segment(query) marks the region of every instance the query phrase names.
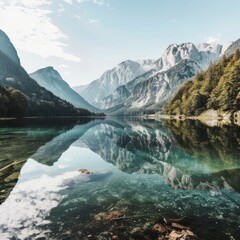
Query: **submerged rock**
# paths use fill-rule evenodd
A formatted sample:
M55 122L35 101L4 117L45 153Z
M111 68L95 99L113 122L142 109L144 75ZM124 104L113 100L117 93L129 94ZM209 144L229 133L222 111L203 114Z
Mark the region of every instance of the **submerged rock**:
M188 230L183 230L180 232L178 232L174 230L170 233L169 238L169 240L194 240L198 239L196 235L192 232Z
M92 171L85 169L80 169L79 171L80 173L90 175L88 174L93 174L93 171Z
M159 225L158 223L154 225L153 229L159 231L161 233L166 233L168 231L164 225L160 224Z
M117 210L115 211L105 212L101 212L96 215L95 215L94 219L96 220L94 221L105 221L114 220L112 219L123 217L124 213L121 211L117 211Z

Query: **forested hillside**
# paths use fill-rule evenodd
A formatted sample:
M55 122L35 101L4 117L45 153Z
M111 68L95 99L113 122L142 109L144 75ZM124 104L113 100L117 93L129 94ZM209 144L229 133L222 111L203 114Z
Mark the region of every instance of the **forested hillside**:
M0 117L20 117L25 115L27 108L27 100L24 94L17 90L9 87L4 87L0 86Z
M195 116L199 115L206 110L211 109L218 110L221 112L234 112L240 109L240 53L239 48L235 53L228 57L223 56L221 60L214 64L211 64L207 70L203 72L198 73L193 79L185 83L179 90L175 96L170 102L164 110L165 114L170 115L178 115Z
M0 83L4 86L11 87L18 90L24 94L27 98L28 106L26 112L26 116L88 116L92 114L84 109L80 109L76 108L71 104L57 97L48 91L44 88L39 86L34 80L30 78L26 71L19 65L11 60L10 58L0 51Z

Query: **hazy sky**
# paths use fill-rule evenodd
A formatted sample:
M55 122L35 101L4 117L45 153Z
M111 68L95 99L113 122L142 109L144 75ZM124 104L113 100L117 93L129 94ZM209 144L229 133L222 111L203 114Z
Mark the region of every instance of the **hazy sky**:
M29 73L47 66L52 66L59 71L63 78L72 86L85 84L99 77L106 70L127 59L137 60L142 59L158 59L166 47L171 43L215 41L223 43L238 39L240 35L240 0L234 0L117 0L0 0L0 28L6 32L17 49L23 66Z

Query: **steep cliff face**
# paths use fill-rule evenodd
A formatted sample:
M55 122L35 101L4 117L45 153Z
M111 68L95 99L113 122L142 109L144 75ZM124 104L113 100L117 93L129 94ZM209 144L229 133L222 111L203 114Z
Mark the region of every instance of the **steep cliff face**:
M0 51L4 53L7 56L13 61L17 64L20 65L20 60L18 56L17 52L15 48L11 42L8 36L1 30L0 31Z
M105 72L100 78L94 81L85 88L74 88L77 89L82 89L82 91L77 93L82 95L89 103L97 107L101 107L99 103L101 100L107 97L118 87L127 83L145 72L144 68L137 62L129 60L128 60L121 63L114 68Z
M128 100L127 98L126 105L132 108L140 108L142 107L160 103L165 101L169 99L175 91L177 87L187 80L195 75L195 73L201 69L195 61L187 60L183 60L173 67L166 71L160 72L146 80L137 84L134 88Z
M138 61L138 64L142 67L131 67L131 77L124 78L126 73L122 71L122 75L118 75L119 78L118 83L113 85L111 80L108 80L106 86L104 86L105 92L105 97L102 98L102 93L97 97L95 103L102 109L107 109L114 114L128 114L136 109L142 110L150 108L154 111L161 111L161 107L165 105L168 100L179 87L183 83L192 77L198 72L208 67L209 63L216 61L222 53L223 47L222 45L216 44L202 43L198 45L194 45L193 43L184 43L182 44L171 44L157 61L151 60L146 60ZM90 84L96 89L102 89L99 86L99 80ZM112 73L116 72L116 69L112 69ZM89 93L86 87L85 89L86 93ZM128 66L129 61L125 62Z
M28 105L25 117L26 116L88 116L92 114L84 109L78 109L68 102L65 101L54 95L49 91L42 87L35 81L31 78L22 66L21 66L17 56L15 48L10 44L8 39L3 32L1 32L0 43L0 47L3 51L0 50L0 84L7 87L11 87L23 93L26 97ZM8 49L2 46L6 46L6 42L8 45Z
M157 73L152 72L152 74L141 79L130 92L131 92L130 96L126 100L123 108L128 109L150 108L154 111L161 111L162 108L174 94L181 84L182 84L192 77L198 72L204 69L212 62L219 58L222 50L222 46L217 44L210 44L204 43L197 46L191 43L186 43L180 45L174 44L169 46L160 59L156 61L155 70ZM126 110L119 110L116 114L126 112Z
M112 94L100 101L99 104L102 107L100 108L107 109L113 107L122 103L130 96L130 92L125 85L123 85L114 90Z

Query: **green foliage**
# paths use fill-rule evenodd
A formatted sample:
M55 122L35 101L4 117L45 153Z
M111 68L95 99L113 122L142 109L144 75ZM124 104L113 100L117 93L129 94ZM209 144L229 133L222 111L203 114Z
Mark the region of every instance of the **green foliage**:
M48 91L44 88L39 86L33 79L31 79L25 70L0 51L0 85L11 87L23 93L26 97L28 105L26 111L25 116L88 116L95 115L84 109L75 108L72 104L57 97ZM19 109L19 115L22 111L21 107L24 100L20 96L16 96L19 98L19 103L14 104L8 103L11 105L13 113L17 113L17 109ZM8 115L8 108L3 106L10 100L3 96L0 100L1 112L2 115ZM12 95L19 95L16 92Z
M185 121L165 120L164 125L169 129L179 145L187 151L191 155L196 156L196 159L199 159L205 165L217 170L222 166L223 169L229 169L238 166L239 162L240 147L239 142L239 136L240 134L239 127L235 125L227 125L220 127L209 127L205 125L198 121L194 121L188 120Z
M186 82L179 90L175 96L165 108L164 113L170 115L176 115L183 114L187 116L199 115L204 111L208 109L220 110L225 111L235 111L239 110L240 76L240 52L238 49L234 54L227 58L224 56L221 60L214 64L211 64L205 72L201 72L196 75L193 80Z
M25 96L19 91L15 89L8 87L0 87L0 117L22 117L26 113L27 107L27 100Z

